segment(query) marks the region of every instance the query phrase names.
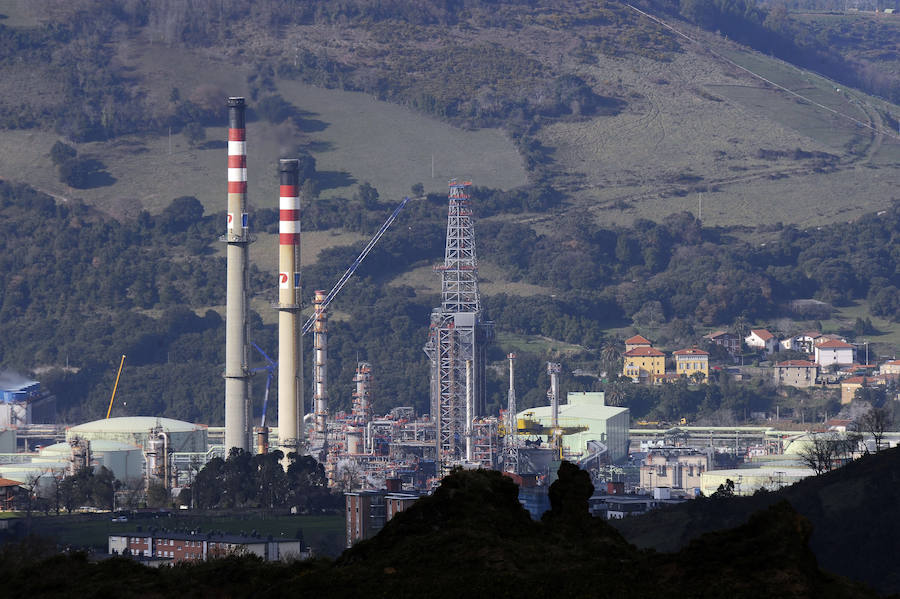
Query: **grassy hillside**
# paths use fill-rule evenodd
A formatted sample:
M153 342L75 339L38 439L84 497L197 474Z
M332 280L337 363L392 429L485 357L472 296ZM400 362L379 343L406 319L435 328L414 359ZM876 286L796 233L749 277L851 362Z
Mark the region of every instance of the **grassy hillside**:
M315 159L318 196L304 197L304 289L329 288L398 199L417 183L438 194L413 201L333 308L334 340L331 344L336 402L346 401L355 358L371 359L385 378L383 400L426 406L427 372L421 348L438 281L430 269L444 247L446 178L458 174L480 186L475 195L482 294L505 347L525 347L541 354L584 350L586 360L611 337L650 314L689 345L707 328L782 317L790 299L814 296L841 307L863 301L878 307L872 312L900 320L900 311L878 289L899 284L892 265L898 152L896 141L862 125L882 129L896 108L701 31L663 11L663 18L696 40L688 40L619 2L485 3L426 5L402 0L387 4L359 1L286 4L261 0L250 6L196 2L168 12L159 4L36 1L31 9L17 4L0 26L0 179L25 182L55 198L55 212L38 193L40 210L26 210L31 195L13 184L7 188L17 204L0 215L17 225L9 247L27 247L35 236L20 226L23 210L37 223L51 214L69 246L94 233L99 248L109 244L66 212L83 200L105 228L147 236L145 269L124 260L119 273L94 273L94 257L75 252L86 269L121 296L115 314L139 315L157 343L142 371L125 382L134 409L216 418L219 343L174 338L159 317L174 307L221 313L221 251L214 225L223 208L224 96L247 95L251 209L257 220L252 297L254 340L273 347L272 295L277 157L307 153ZM0 294L11 324L3 365L24 369L59 366L70 351L65 341L37 331L45 324L34 297L50 297L61 320L57 332L76 321L67 287L46 288L29 277L53 267L53 277L68 281L55 259L35 247L9 256L8 291ZM97 412L107 384L96 376L124 351L118 338L93 353L78 386L62 377L55 383L70 408L87 396ZM102 165L103 176L76 190L60 182L50 154L58 140L70 144L81 158ZM162 378L178 377L168 359L179 352L203 360L208 383L158 399L151 392ZM208 218L200 229L178 222L172 198L196 195ZM810 225L848 220L886 208L888 216L869 227L831 227L818 234ZM381 202L357 197L363 181L378 188ZM182 254L205 278L174 269ZM753 76L738 65L804 96L799 99ZM493 395L503 402L503 380L489 380ZM289 116L264 109L279 97ZM801 226L723 228L777 222ZM213 338L213 314L201 334Z
M571 0L529 12L503 3L493 17L476 4L444 25L410 17L284 22L276 35L257 13L243 17L229 42L184 43L161 30L151 14L146 26L110 32L111 67L139 87L148 111L167 112L173 87L198 102L235 94L281 95L303 111L299 126L250 124L250 201L265 207L275 195L270 168L280 154L305 144L328 175L324 195L351 195L356 182L369 181L387 198L405 195L413 183L422 182L427 191L440 191L449 176L463 176L490 187L507 188L526 183L523 159L533 181L547 181L569 195L569 209L592 214L599 222L629 222L637 218L659 219L675 211L699 211L699 193L704 193L703 220L710 224L796 223L806 225L845 220L885 206L895 195L900 143L772 87L728 63L726 58L837 112L884 130L900 109L663 16L698 40L692 44L621 4L607 2L595 7ZM206 144L191 148L177 126L170 141L167 130L78 145L80 151L103 160L115 183L91 190L71 190L60 184L46 157L59 135L46 130L7 131L0 141L0 177L26 180L59 198L80 197L116 216L134 215L141 207L156 212L178 195L196 195L210 211L220 208L223 128L206 127ZM27 69L12 62L2 67L9 96L40 104L57 96L51 67ZM33 10L12 10L6 25L28 27L69 16L71 10L55 4L42 17ZM595 97L588 109L584 99L561 100L561 76L583 79ZM502 125L515 134L520 157L507 134L489 129L466 131L423 116L423 111L466 126ZM541 103L545 97L573 103L552 110ZM366 90L364 95L321 87ZM798 147L813 157L793 156Z

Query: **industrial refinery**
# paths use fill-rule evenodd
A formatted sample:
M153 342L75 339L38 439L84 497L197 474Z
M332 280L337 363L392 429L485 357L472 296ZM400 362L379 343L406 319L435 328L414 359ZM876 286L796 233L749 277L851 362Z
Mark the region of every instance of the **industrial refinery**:
M129 487L162 485L175 497L213 458L224 458L237 450L261 455L280 450L286 470L295 456L309 456L321 465L330 488L348 493L428 493L450 470L483 468L505 472L521 486L520 500L537 515L561 460L571 461L592 474L596 483L627 485L627 489L653 493L661 484L685 496L720 485L713 473L715 447L735 456L753 450L769 456L787 454L786 445L804 434L761 427L689 427L684 419L677 428L644 422L632 430L628 408L608 405L603 392L560 392L563 363L547 362L546 403L523 410L517 404L515 352L489 367L508 378L507 404L496 413L488 413L486 393L487 351L494 339L494 323L486 318L480 295L471 181L449 180L444 259L432 269L440 281L439 304L431 310L427 336L422 342L429 375L418 382L431 413L419 413L411 406L395 406L385 414L374 413L379 374L371 361L357 359L351 398L333 396L334 380L329 378L329 347L354 342L349 339L329 339L329 308L411 199L401 201L330 290L316 280L311 305L303 306L301 259L302 218L298 159L284 158L278 163L278 208L277 265L277 299L271 307L278 322L277 354L271 357L251 340L249 256L253 242L247 205L248 155L245 98L228 97L226 229L220 240L226 244L226 276L224 394L225 427L191 423L155 416L111 417L123 356L105 419L65 428L53 424L54 398L31 379L2 380L0 396L0 477L33 484L48 493L56 481L83 468L104 466ZM267 374L260 420L252 419L250 380L264 370ZM637 336L625 342L627 359L634 345L658 361L656 376L666 378L660 355L644 337ZM277 376L277 421L268 406L270 383ZM686 349L675 356L690 355L702 366L708 353ZM303 373L304 337L311 359L311 372ZM260 352L267 365L252 368L250 357ZM626 359L623 374L637 367Z
M115 387L105 419L66 429L36 423L29 416L40 404L34 380L7 393L5 420L0 475L23 478L24 473L72 472L88 464L108 466L120 481L158 481L173 492L187 485L207 461L239 450L262 454L277 449L287 455L309 455L324 465L330 487L347 491L385 488L386 480L399 481L404 490L427 491L453 468L488 468L540 478L552 475L559 460L622 460L625 452L608 453L607 431L578 444L567 441L592 429L560 415L559 364L547 364L552 384L548 392L549 418L540 409L516 412L515 354L509 354L509 404L498 414L486 414L485 385L486 351L494 336L494 324L484 318L478 286L478 266L470 181L449 181L444 262L433 268L441 283L440 304L432 310L428 335L423 348L430 367L430 380L422 382L422 393L429 393L431 414L416 414L412 407L396 407L383 416L372 413L378 375L369 362L359 360L353 379L355 386L350 413L335 410L328 391L328 307L410 199L402 201L330 291L315 290L310 319L301 327L302 275L300 265L302 222L297 159L281 159L279 169L277 274L278 354L271 359L253 342L249 322L249 255L253 242L247 205L247 166L246 103L244 97L228 97L226 230L219 240L226 244L226 279L224 393L225 427L211 427L158 417L110 417L115 397ZM277 427L267 421L269 381L258 427L251 422L250 379L260 370L277 371ZM616 426L616 447L627 445L627 409L603 407L602 393L581 408L614 419L624 417L624 425ZM302 354L304 336L310 336L312 373L304 378ZM270 364L265 368L251 368L250 358L254 346ZM305 401L304 388L312 389L312 399ZM41 448L37 454L28 453L29 446Z

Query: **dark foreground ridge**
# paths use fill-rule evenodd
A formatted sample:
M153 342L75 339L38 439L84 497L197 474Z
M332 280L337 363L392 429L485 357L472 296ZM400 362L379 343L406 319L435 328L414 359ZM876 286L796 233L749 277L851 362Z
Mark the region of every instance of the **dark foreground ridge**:
M375 538L359 543L334 562L268 564L252 558L231 558L204 563L151 570L120 557L92 565L82 556L56 556L39 560L8 547L0 561L0 573L11 596L69 597L75 592L82 597L160 597L182 595L197 597L289 596L366 597L504 597L508 596L613 597L875 597L873 593L856 584L821 571L807 545L811 531L810 523L783 501L759 513L738 529L705 535L677 554L660 554L629 545L613 527L588 515L588 499L593 489L586 473L569 464L562 464L559 480L550 488L552 509L540 522L533 522L517 500L517 487L507 478L493 471L458 471L448 476L436 492L395 517Z
M863 457L828 473L807 479L775 492L759 493L751 497L713 498L694 501L653 512L642 517L618 521L615 525L629 541L643 548L651 548L661 551L679 551L705 533L734 527L746 522L751 515L768 508L786 503L813 526L809 546L823 569L863 582L884 593L900 593L900 570L896 565L896 557L900 552L900 447Z

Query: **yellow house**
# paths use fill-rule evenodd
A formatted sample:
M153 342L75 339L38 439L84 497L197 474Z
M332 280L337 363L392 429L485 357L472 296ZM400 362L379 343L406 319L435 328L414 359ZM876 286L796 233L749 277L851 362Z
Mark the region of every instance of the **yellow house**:
M676 374L689 377L695 373L699 372L703 374L704 378L708 378L709 374L709 353L700 349L692 348L675 351L674 356L676 364Z
M665 375L665 353L648 346L639 346L624 353L623 375L630 378L633 382L640 383L654 383L663 375Z

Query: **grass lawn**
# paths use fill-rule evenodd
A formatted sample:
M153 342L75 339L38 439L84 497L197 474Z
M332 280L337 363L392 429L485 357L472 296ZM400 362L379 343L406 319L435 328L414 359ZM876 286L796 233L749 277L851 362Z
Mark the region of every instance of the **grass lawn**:
M851 341L859 343L869 342L869 361L873 362L887 356L894 358L900 346L900 324L873 316L869 312L868 303L864 300L857 300L853 305L839 308L832 319L821 322L826 331L852 330L856 318L870 318L874 327L879 333L864 335ZM864 360L865 346L859 346L858 358Z
M531 335L523 335L506 332L497 332L495 342L505 352L524 352L538 354L547 354L561 356L570 355L584 351L584 347L577 345L571 344L541 336Z

